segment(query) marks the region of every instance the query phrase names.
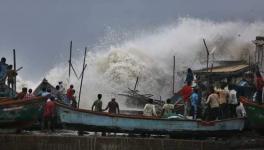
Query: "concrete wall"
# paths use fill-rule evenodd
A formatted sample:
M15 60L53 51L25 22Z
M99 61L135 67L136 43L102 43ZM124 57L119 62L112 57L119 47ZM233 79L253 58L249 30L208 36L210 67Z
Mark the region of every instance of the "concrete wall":
M217 150L236 149L259 148L264 147L264 139L243 141L244 142L235 142L233 141L230 145L230 141L216 142L211 141L185 140L162 139L144 138L134 138L120 137L116 138L108 137L90 137L70 136L66 137L58 136L44 136L10 135L0 135L0 150L173 150L177 149L182 150Z

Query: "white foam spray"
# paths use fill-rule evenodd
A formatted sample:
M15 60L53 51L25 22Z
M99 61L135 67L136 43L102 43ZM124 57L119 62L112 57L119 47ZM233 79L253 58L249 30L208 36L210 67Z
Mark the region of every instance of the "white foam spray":
M184 71L189 67L194 68L198 68L205 65L204 63L206 59L205 51L202 39L205 38L211 51L215 46L215 55L216 59L248 59L249 52L253 52L254 46L251 41L258 35L264 35L264 22L244 23L246 22L215 22L206 20L202 20L190 18L181 18L176 23L158 28L130 34L129 32L124 34L113 31L108 35L95 47L88 53L87 60L87 69L85 73L81 101L81 108L90 108L98 93L103 93L104 106L111 97L117 97L116 94L124 92L129 88L133 88L137 76L139 76L139 81L138 90L142 93L152 93L156 99L161 96L164 100L172 95L172 76L173 56L176 56L176 72L178 72L176 79L176 88L182 86L183 77L180 72ZM59 80L67 81L68 76L68 68L66 63L63 63L50 70L46 77L51 83L56 84ZM73 60L79 74L82 66L82 57ZM75 85L77 92L81 81L72 76L70 83ZM117 102L121 101L118 97Z

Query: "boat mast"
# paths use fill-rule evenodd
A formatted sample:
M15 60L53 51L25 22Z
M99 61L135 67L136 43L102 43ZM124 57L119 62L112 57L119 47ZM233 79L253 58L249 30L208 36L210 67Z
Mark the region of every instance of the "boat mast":
M79 93L78 105L77 105L79 109L81 95L83 80L84 72L86 68L87 64L86 63L86 57L87 51L87 47L85 47L85 50L83 63L83 67L81 75L81 81Z
M173 79L172 83L173 81L173 86L172 93L174 96L175 88L175 56L173 56Z
M70 50L69 63L69 75L68 73L69 77L69 81L70 81L71 71L71 66L72 62L71 64L72 52L72 41L70 41Z

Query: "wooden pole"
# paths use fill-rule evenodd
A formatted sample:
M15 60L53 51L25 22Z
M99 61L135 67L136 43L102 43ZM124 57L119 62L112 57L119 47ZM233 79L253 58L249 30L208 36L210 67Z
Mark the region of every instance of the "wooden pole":
M70 80L71 72L72 62L71 64L72 52L72 41L70 41L70 50L69 63L69 82Z
M250 68L251 64L250 52L249 55L248 62Z
M261 47L261 53L260 64L262 70L263 60L263 49Z
M79 94L78 104L78 108L79 108L81 95L82 87L83 82L84 70L86 67L86 59L87 47L85 47L85 52L84 56L83 65L82 74L80 87Z
M79 78L76 71L75 70L72 64L71 65L71 69L73 70L74 74L75 75L78 80Z
M205 39L203 39L203 42L205 46L207 54L207 73L209 70L209 52Z
M136 81L134 88L134 90L135 92L138 84L139 78L139 77L138 78L137 76Z
M173 56L173 82L172 80L173 84L173 89L172 90L174 96L175 88L175 56Z
M14 70L16 70L16 51L17 50L13 49L13 60ZM15 79L14 80L14 84L13 82L14 86L12 87L15 88L11 90L13 91L11 92L16 91L16 76L14 77Z

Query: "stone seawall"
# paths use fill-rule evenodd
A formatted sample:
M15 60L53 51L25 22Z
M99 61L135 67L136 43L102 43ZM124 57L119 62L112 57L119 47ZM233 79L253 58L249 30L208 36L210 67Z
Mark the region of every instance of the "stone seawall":
M244 149L255 148L260 149L264 148L264 139L244 140L243 142L239 141L232 141L222 141L184 140L167 139L147 138L139 138L117 137L91 137L69 136L49 136L27 135L0 135L0 150L173 150L177 149L182 150L209 150Z

